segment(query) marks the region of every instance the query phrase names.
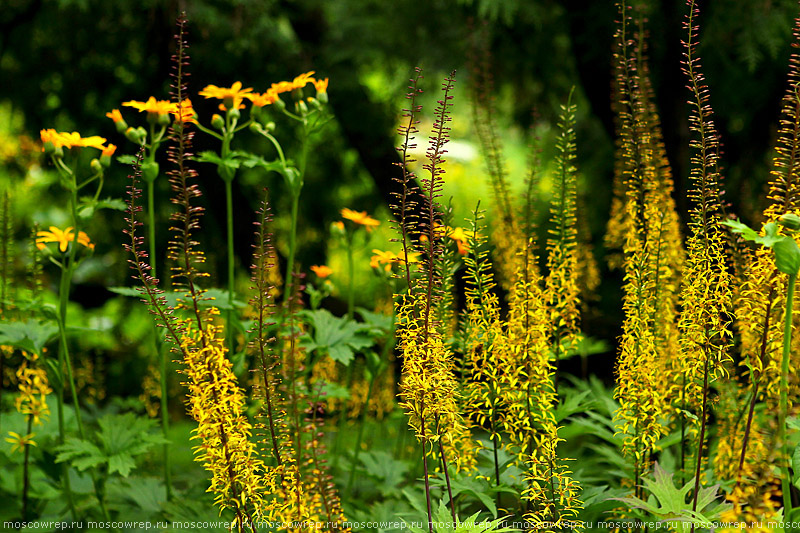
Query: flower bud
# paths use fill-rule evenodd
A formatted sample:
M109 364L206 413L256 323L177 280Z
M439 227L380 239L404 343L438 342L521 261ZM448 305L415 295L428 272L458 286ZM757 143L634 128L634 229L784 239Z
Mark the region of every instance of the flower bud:
M117 133L122 134L124 134L128 128L127 124L124 120L120 120L114 123L116 128Z
M219 130L223 130L225 124L224 120L220 115L215 113L212 117L211 120L211 124L214 128Z
M329 100L328 97L327 92L323 91L322 92L318 92L316 98L321 104L327 104Z
M161 126L167 126L171 123L171 119L169 114L159 114L158 117L158 125Z
M795 231L800 230L800 216L793 213L786 213L779 218L780 225L789 230Z
M43 144L43 152L48 156L52 155L56 155L56 148L53 142L52 141L48 141ZM62 156L63 154L63 149L62 151Z
M143 144L143 139L139 137L139 132L134 127L128 127L124 133L126 138L130 141L134 143L139 145Z
M237 119L238 120L240 118L241 114L240 110L236 107L231 107L233 108L228 108L227 113L228 116L233 119Z
M103 166L100 161L96 158L93 158L90 163L91 169L97 174L101 174L103 171Z
M306 115L308 112L308 108L305 102L301 100L297 104L298 111L299 111L301 115Z
M320 101L318 99L314 98L309 98L309 100L308 100L312 107L318 110L322 110L322 105Z
M265 124L265 129L269 132L271 132L275 130L276 129L276 125L275 122L271 121Z
M279 96L273 104L279 111L281 111L285 110L285 103Z

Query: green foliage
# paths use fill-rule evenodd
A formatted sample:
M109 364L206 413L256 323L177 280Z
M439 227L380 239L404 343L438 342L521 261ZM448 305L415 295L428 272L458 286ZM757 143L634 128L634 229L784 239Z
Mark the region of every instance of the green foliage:
M34 319L26 319L28 320L11 322L5 321L0 321L0 344L13 346L21 350L36 354L42 354L45 345L55 337L58 331L58 327L52 323L39 321Z
M131 412L120 415L106 415L98 420L99 429L90 440L70 438L62 445L56 448L56 463L67 462L80 471L105 465L105 471L110 475L118 472L122 477L127 477L136 466L135 457L145 453L157 444L169 443L160 435L150 431L157 426L154 420L143 418Z
M434 517L434 530L438 533L467 533L512 532L520 530L504 527L503 526L505 518L500 518L493 520L480 520L478 512L463 521L459 519L457 524L453 524L450 512L444 502L440 502L437 513ZM407 529L413 533L426 533L429 529L419 527L406 523Z
M718 521L721 513L730 508L730 504L717 501L721 496L717 493L719 486L705 487L700 487L697 498L697 511L692 510L693 505L692 501L687 502L687 497L694 486L694 478L680 488L675 486L673 479L674 474L668 473L656 462L652 479L646 477L642 479L645 489L651 494L647 501L636 497L612 498L627 504L633 509L643 510L648 513L646 517L677 524L679 531L689 531L700 525Z
M322 355L328 355L337 362L347 365L352 361L358 351L370 346L373 342L370 336L364 332L369 329L362 324L344 317L336 317L329 310L320 309L303 313L313 330L312 334L308 338L304 338L303 344L309 351L318 353Z

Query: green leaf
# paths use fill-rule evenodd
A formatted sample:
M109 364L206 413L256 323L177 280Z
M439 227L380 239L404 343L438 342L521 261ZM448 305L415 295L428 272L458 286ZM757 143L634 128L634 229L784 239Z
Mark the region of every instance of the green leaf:
M588 410L594 402L594 400L590 398L588 401L584 401L591 392L590 389L582 392L569 394L564 402L560 403L554 413L556 422L559 423L568 417L575 413Z
M63 445L56 447L56 463L69 462L76 468L81 471L105 462L106 458L102 451L93 443L87 440L75 438L68 438Z
M751 228L738 220L724 220L720 224L730 227L732 232L738 234L742 235L744 239L752 242L756 242L759 237L756 231Z
M222 158L213 151L203 151L195 157L195 161L200 162L204 162L216 164L217 166L234 170L238 169L240 165L240 160L236 157L238 152L231 152L227 157Z
M4 321L0 322L0 344L7 345L11 345L19 349L41 355L45 345L58 333L58 327L50 323L44 323L33 319L29 319L24 321L10 322Z
M110 287L107 289L111 292L125 296L132 297L141 297L142 295L139 289L132 287Z
M794 474L793 484L800 489L800 444L795 449L792 458L792 466Z
M800 249L794 239L785 236L773 244L772 248L775 256L775 263L778 270L790 276L796 276L800 270Z
M131 155L124 154L116 157L117 162L118 162L124 165L132 165L136 163L137 162L137 158L135 156Z
M730 227L732 232L741 235L745 240L757 243L769 248L782 238L778 233L778 226L774 223L765 224L762 228L764 235L760 235L754 230L745 224L737 220L724 220L720 224Z
M373 341L368 337L362 334L364 327L356 322L345 317L337 317L326 310L321 309L317 310L304 312L304 316L308 317L313 329L313 333L310 339L305 340L304 345L310 350L328 354L334 360L347 365L354 359L355 352L371 345Z
M390 454L384 451L361 452L359 459L364 466L368 475L373 476L380 480L382 490L385 488L390 490L400 485L404 480L409 467L409 463L397 460Z
M135 468L135 462L132 456L128 453L123 452L123 453L116 454L108 458L108 464L109 466L108 471L110 475L115 472L119 472L124 477L128 477L132 469Z
M693 504L686 501L688 495L694 486L694 478L681 488L677 488L673 481L674 474L666 472L656 461L654 468L653 478L643 478L642 481L645 489L653 496L646 501L636 497L620 498L609 498L628 504L631 508L643 510L651 514L653 518L657 518L662 520L673 519L680 521L680 530L689 531L694 523L696 526L698 522L712 522L718 519L720 513L729 508L730 504L723 503L711 506L719 497L717 493L719 486L701 488L698 492L697 512L692 510Z

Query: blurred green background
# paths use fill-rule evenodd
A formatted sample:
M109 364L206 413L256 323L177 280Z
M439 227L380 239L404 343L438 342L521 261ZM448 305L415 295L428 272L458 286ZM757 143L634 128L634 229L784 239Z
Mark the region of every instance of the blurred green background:
M611 199L613 124L610 105L612 36L617 15L613 3L588 0L434 0L423 2L407 0L197 0L193 1L3 0L0 12L0 189L11 194L16 238L20 243L16 266L21 272L25 265L24 242L33 224L63 226L67 219L62 189L36 143L41 128L105 136L120 147L118 155L134 150L104 114L128 100L167 99L175 19L183 8L188 14L191 63L190 91L202 122L207 123L217 104L196 95L207 84L227 86L236 81L261 92L270 84L310 70L330 79L329 93L334 119L316 143L301 200L299 233L300 265L331 264L337 287L346 288L341 242L330 238L330 226L343 206L367 211L383 222L359 254L360 304L370 306L380 281L367 266L371 249L391 247L388 207L399 141L395 133L408 81L415 65L424 68L425 110L417 144L423 153L441 78L455 68L457 83L445 197L453 196L455 223L460 225L479 199L488 208L490 192L473 125L470 98L470 50L481 29L491 53L499 127L510 176L515 188L523 182L532 133L540 138L544 171L539 200L545 214L548 190L547 172L552 158L555 118L573 85L579 102L578 163L583 210L598 259L603 263L602 239ZM798 4L790 0L714 0L703 8L700 52L725 149L727 197L735 213L752 222L763 201L790 49L791 31ZM683 3L654 1L650 3L652 74L676 182L676 199L685 221L688 129L685 82L680 70ZM122 243L123 213L105 210L87 229L98 249L77 274L73 299L89 309L113 304L108 287L129 283ZM280 176L252 170L240 173L234 184L239 287L246 289L256 205L264 187L270 188L279 251L285 251L288 203ZM215 286L224 272L224 187L213 166L198 164L206 211L202 236ZM619 278L604 267L600 298L583 320L587 334L614 342L621 322ZM166 179L159 180L159 250L165 249L170 208ZM129 169L117 163L109 170L104 194L122 198ZM244 131L236 137L237 146L270 156L269 147ZM296 139L288 123L279 121L277 135L291 153ZM197 134L195 151L218 148L212 138ZM144 125L144 118L129 108L122 108L129 125ZM335 297L328 305L341 308Z

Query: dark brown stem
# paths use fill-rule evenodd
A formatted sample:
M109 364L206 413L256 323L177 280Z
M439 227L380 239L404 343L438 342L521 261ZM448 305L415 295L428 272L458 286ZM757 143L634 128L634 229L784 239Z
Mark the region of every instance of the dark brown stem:
M738 487L745 459L752 421L754 416L754 410L757 399L760 377L754 369L753 374L753 384L752 395L749 407L748 415L745 427L740 458L737 470L736 485ZM761 340L760 355L760 360L763 365L766 356L770 319L774 302L775 288L774 283L770 287L765 313L764 323Z
M29 470L30 444L26 444L24 452L23 482L22 505L22 520L24 521L28 519L28 496L30 481ZM31 434L32 429L33 415L28 415L26 436Z
M706 356L704 368L703 396L702 403L701 416L702 416L695 471L695 478L692 511L696 512L698 503L700 480L700 475L702 460L702 456L707 419L708 380L709 368L708 346L706 346ZM692 533L694 530L694 525L692 525Z
M441 431L439 431L439 437L438 442L440 455L447 489L453 522L453 527L456 528L457 524L455 504L453 497L447 462L446 453L443 444L443 435ZM439 426L439 418L437 413L435 416L435 422L438 430Z
M422 448L423 471L426 499L429 529L430 533L434 533L433 527L432 510L428 465L427 458L427 449L426 445L427 441L424 413L424 399L421 403L420 416L420 424L422 436L421 442Z

